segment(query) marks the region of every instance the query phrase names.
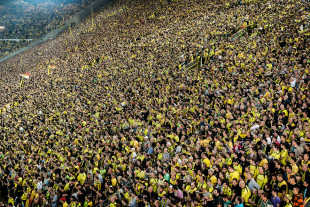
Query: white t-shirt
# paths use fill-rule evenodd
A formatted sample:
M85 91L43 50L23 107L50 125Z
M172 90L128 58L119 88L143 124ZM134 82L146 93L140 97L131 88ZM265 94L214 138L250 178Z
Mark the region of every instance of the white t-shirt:
M292 82L290 82L291 87L294 88L296 85L296 79L294 78Z
M43 184L41 180L40 182L37 183L37 189L40 190L43 188Z

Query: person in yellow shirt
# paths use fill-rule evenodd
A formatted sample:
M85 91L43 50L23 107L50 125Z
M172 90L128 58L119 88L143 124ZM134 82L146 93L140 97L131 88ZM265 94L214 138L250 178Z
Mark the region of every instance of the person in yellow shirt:
M280 159L280 153L276 144L273 144L272 149L272 153L270 154L270 158L271 157L278 160Z
M264 189L265 184L268 182L268 177L265 173L263 167L259 167L258 170L259 173L258 174L256 178L256 181L257 183L260 187L260 189Z
M115 187L117 184L117 180L114 174L112 174L111 177L111 182L113 187Z
M204 189L205 189L207 185L204 179L204 176L200 176L199 179L198 181L197 179L197 187L199 190L203 188ZM170 178L170 182L171 184L171 180Z
M303 159L300 163L299 166L300 164L299 168L301 169L303 166L304 165L310 165L310 163L309 154L307 153L303 155Z
M204 152L202 155L203 161L209 169L210 166L210 161Z
M291 165L287 165L286 168L287 179L291 178L289 177L296 174L294 173Z
M283 202L284 200L284 207L293 207L293 203L291 202L292 200L292 196L288 194L284 197Z
M236 171L240 174L238 175L242 174L242 166L238 163L237 159L233 159L233 167L235 170Z
M158 197L163 198L163 197L166 193L167 192L163 190L165 189L161 186L158 187L158 193L157 191Z
M174 171L171 175L170 182L170 184L175 185L177 185L178 179L177 181L176 174Z
M250 164L249 168L251 173L253 173L254 177L256 177L258 173L258 166L257 166L255 161L252 159L250 160Z
M295 157L291 157L290 162L290 163L292 167L292 172L295 174L297 174L299 170L299 169L296 163L296 158Z
M251 195L251 193L250 189L246 186L244 181L240 181L239 184L240 188L242 189L241 194L242 200L245 205L249 205L249 199Z
M217 179L215 175L214 174L214 170L213 169L209 169L208 174L209 174L207 178L207 179L211 181L212 185L215 186L217 182Z
M285 167L287 163L286 162L288 154L288 150L287 149L286 143L281 142L280 146L282 150L281 150L280 154L280 158L281 162Z
M116 200L115 197L115 195L111 197L110 200L110 207L116 207L116 203L117 204L115 200Z
M284 114L287 118L288 114L288 111L285 109L283 103L282 105L281 103L280 108L279 114L284 113Z
M77 180L81 183L79 184L83 185L86 179L86 173L82 170L80 168L81 173L78 175Z
M234 167L230 165L229 167L228 165L228 172L229 170L228 179L230 184L231 184L233 179L236 178L238 181L240 177L240 176L238 172L233 168Z
M190 187L191 187L188 192L191 194L189 195L193 195L197 190L195 182L191 182Z
M213 183L212 185L211 180L207 180L205 189L211 194L213 192L214 188Z
M261 155L262 160L260 162L259 167L262 167L266 164L268 164L268 160L265 155Z
M86 199L84 203L84 206L87 207L92 207L93 205L93 201L92 203L91 198L92 197L88 196L84 199Z
M12 204L10 205L14 206L14 202L15 203L13 198L12 198L10 194L8 194L8 204Z
M227 196L228 198L229 199L230 199L232 194L232 190L231 189L226 181L224 181L223 184L222 194Z
M278 174L277 177L278 184L278 188L279 190L278 195L281 200L283 200L284 196L288 193L288 186L285 180L284 179L282 174Z

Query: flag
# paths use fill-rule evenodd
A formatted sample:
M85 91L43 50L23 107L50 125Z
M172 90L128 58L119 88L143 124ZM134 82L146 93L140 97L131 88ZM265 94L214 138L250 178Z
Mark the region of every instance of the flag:
M18 75L24 78L29 79L30 75L30 73L22 73L24 74L20 74Z
M50 69L55 69L55 65L49 65L47 73L48 73L48 77L50 74Z

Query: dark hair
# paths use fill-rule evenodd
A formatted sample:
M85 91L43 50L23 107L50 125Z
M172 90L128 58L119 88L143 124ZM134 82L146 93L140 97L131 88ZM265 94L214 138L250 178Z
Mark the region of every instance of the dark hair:
M236 200L237 201L241 204L242 203L242 199L239 195L238 197L237 195Z
M283 175L281 174L277 174L277 176L283 178Z
M228 198L228 195L227 194L223 194L222 197L223 199Z
M224 184L229 185L229 181L226 179L224 179L222 183L222 184L226 183Z
M271 190L277 193L279 192L278 189L274 188Z
M290 169L291 170L292 170L292 166L290 165L285 166Z

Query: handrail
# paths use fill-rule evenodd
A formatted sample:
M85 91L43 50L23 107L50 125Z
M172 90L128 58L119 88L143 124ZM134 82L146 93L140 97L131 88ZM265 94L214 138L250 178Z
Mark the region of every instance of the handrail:
M253 23L255 24L248 25L237 32L231 37L231 40L235 40L235 39L240 37L241 36L246 33L249 27L256 26L257 24L258 23Z

